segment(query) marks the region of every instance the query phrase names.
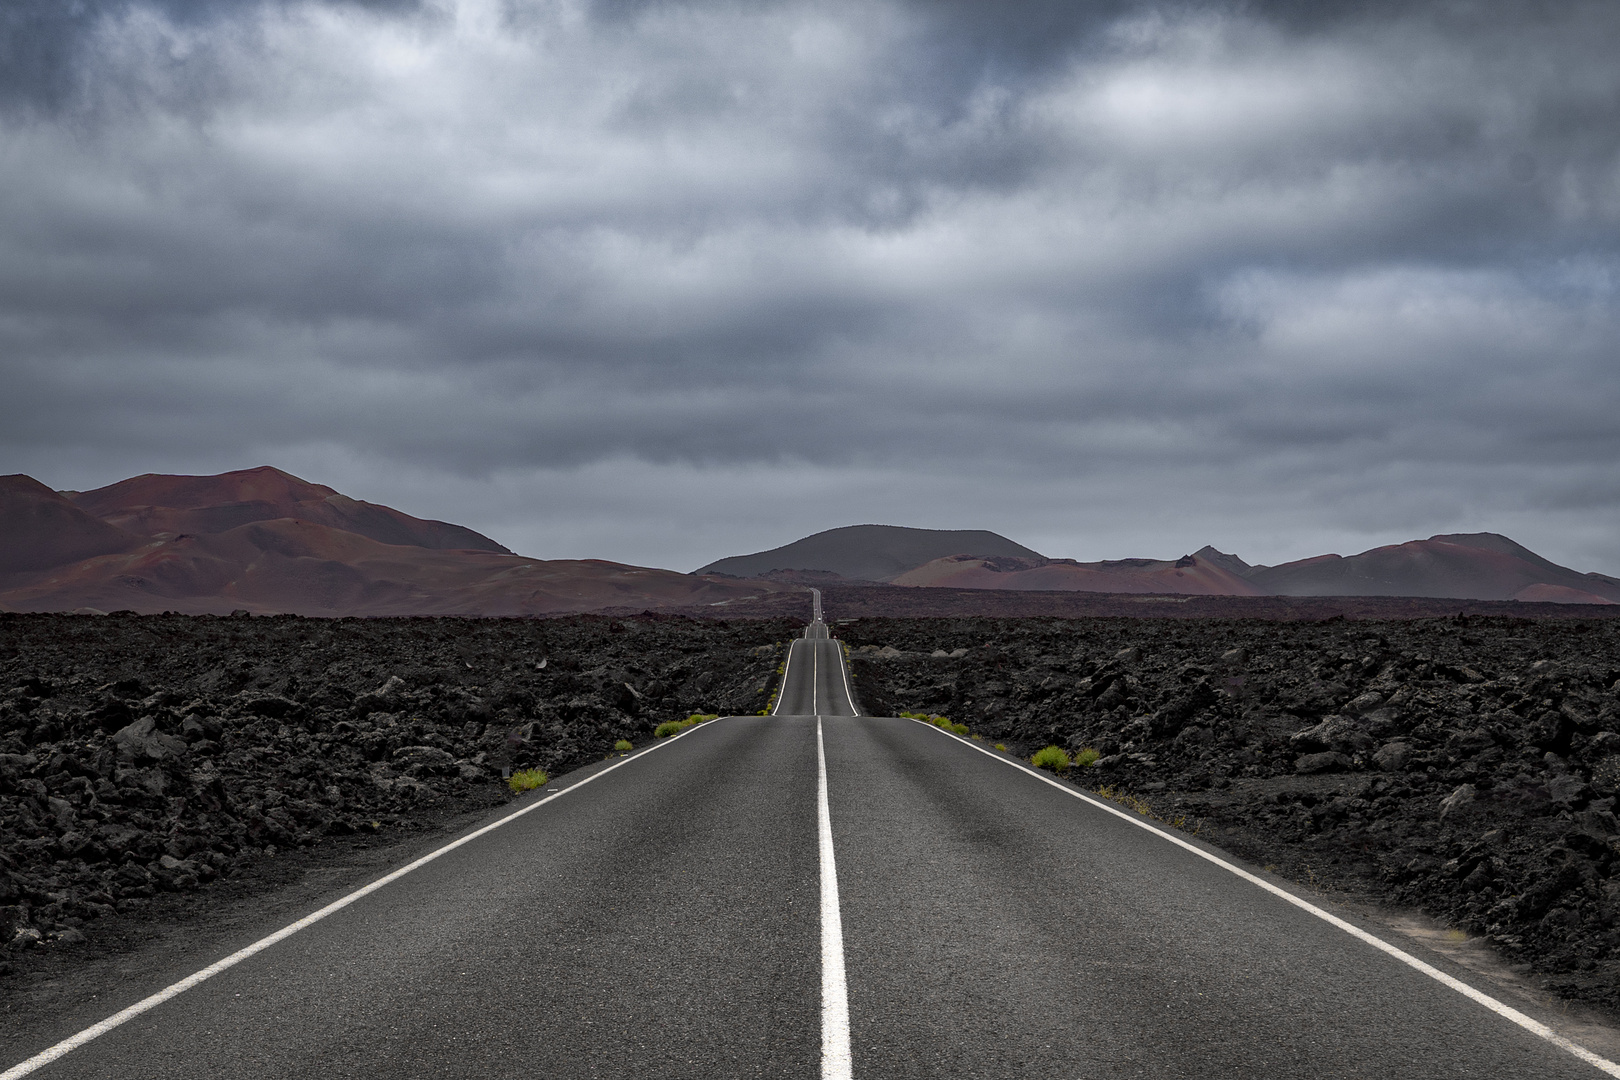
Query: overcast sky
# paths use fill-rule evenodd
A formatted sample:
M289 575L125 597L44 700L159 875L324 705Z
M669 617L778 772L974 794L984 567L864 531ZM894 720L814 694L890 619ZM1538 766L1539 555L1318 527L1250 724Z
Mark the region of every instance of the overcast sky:
M377 2L8 0L0 14L0 472L26 472L59 489L99 486L140 472L213 472L270 463L357 497L472 526L533 557L597 557L680 569L859 522L992 529L1055 557L1174 557L1208 543L1264 563L1454 531L1501 531L1578 570L1620 570L1620 4L1486 2L1137 4L1121 2Z

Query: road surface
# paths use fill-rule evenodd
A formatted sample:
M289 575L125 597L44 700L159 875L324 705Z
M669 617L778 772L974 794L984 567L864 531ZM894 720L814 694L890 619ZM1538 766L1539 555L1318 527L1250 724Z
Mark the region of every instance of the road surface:
M527 811L49 1061L33 1074L50 1078L561 1077L920 1077L1595 1078L1599 1069L1370 944L1187 848L1015 767L1008 759L920 722L857 715L839 645L818 618L792 646L775 715L716 720L604 769L562 780L514 805ZM15 1065L193 972L153 955L142 974L40 1030L0 1032L0 1067ZM221 957L281 928L266 924L219 951Z

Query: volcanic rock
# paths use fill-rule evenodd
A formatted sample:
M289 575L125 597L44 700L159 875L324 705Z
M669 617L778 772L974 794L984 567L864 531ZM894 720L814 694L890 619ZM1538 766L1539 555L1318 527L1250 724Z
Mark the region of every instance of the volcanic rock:
M698 712L753 712L761 709L796 623L772 621L737 624L676 618L525 620L310 620L293 617L254 618L0 615L0 944L10 957L45 955L70 944L98 948L104 924L184 911L185 899L224 877L237 880L280 850L318 851L334 836L398 837L512 797L500 775L502 766L561 772L602 758L620 738L647 742L656 723Z
M1093 768L1068 770L1069 778L1184 825L1237 856L1291 875L1305 887L1341 890L1379 902L1413 906L1483 939L1506 959L1541 973L1563 994L1620 1011L1620 836L1612 830L1620 785L1620 624L1608 619L1469 618L1272 622L1222 619L1032 618L861 619L841 626L864 712L941 714L1024 756L1050 744L1101 755ZM929 653L963 647L972 651L948 665ZM1142 650L1127 672L1118 655L1125 649ZM871 658L882 648L901 654L879 663Z
M1440 820L1445 820L1448 816L1466 809L1474 804L1477 792L1474 784L1461 784L1441 801L1439 811Z
M1340 772L1349 770L1353 763L1345 754L1328 751L1302 755L1295 760L1295 772L1305 775L1328 772Z

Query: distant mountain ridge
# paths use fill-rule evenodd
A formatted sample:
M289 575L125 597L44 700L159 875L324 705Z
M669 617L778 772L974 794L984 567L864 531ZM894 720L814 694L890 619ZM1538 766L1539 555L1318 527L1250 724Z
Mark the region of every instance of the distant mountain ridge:
M224 614L234 610L323 616L452 614L513 616L596 610L715 606L798 589L777 583L702 577L597 560L538 560L518 556L488 537L461 526L409 516L393 508L359 501L269 466L211 476L144 475L88 492L56 492L28 476L0 477L0 610L53 611L85 609Z
M869 524L827 530L768 551L722 559L690 574L594 560L540 560L521 557L472 529L364 502L267 466L212 476L142 475L88 492L57 492L27 475L0 476L0 611L118 610L223 613L234 610L311 615L525 615L648 608L724 611L726 605L797 596L808 585L862 584L944 589L1230 597L1378 597L1603 604L1620 604L1620 578L1563 568L1498 533L1443 534L1342 557L1334 553L1267 567L1209 547L1174 560L1126 559L1089 562L1051 558L987 530L933 530Z
M141 475L93 491L61 493L77 507L111 525L144 537L222 533L242 525L285 518L305 521L364 536L380 543L442 550L461 549L513 554L506 547L470 529L440 521L416 518L385 506L350 499L331 488L309 482L269 466L211 476Z
M1506 537L1493 533L1438 534L1430 538L1376 548L1345 558L1333 553L1275 566L1250 566L1237 557L1206 547L1195 555L1229 570L1271 596L1384 596L1601 603L1620 602L1620 580L1602 574L1578 572L1552 562Z
M1067 559L985 559L967 556L954 556L929 562L894 578L891 584L931 587L1239 596L1261 595L1261 589L1217 565L1188 556L1177 560L1132 559L1085 563Z
M848 579L914 587L1229 596L1383 596L1603 604L1620 603L1620 579L1563 568L1498 533L1446 534L1372 549L1353 556L1323 555L1274 566L1250 565L1238 556L1207 547L1175 560L1129 559L1092 562L1049 558L992 532L913 529L867 525L830 530L769 551L716 561L699 572L743 573L810 582L818 575L836 574Z
M772 550L721 559L693 572L755 578L776 571L808 571L832 573L851 580L886 582L931 560L958 555L1043 559L1039 553L986 530L936 530L869 524L830 529Z

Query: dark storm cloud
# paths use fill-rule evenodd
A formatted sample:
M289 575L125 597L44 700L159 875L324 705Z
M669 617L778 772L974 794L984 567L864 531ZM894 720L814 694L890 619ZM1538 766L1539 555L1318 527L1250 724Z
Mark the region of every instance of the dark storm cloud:
M0 31L0 221L0 445L14 468L74 487L153 469L201 471L273 461L367 498L468 522L526 551L696 565L720 554L700 532L736 520L757 547L858 518L1000 530L1057 555L1176 554L1212 541L1269 560L1453 529L1496 528L1584 567L1619 571L1616 282L1620 269L1620 12L1610 4L670 3L439 0L387 3L168 3L13 4ZM647 517L692 525L649 534Z
M9 0L0 11L0 102L55 109L64 105L87 83L97 80L94 36L106 20L118 18L137 8L153 11L179 27L218 27L243 11L262 6L265 0ZM399 12L419 10L421 0L324 0L328 3Z

